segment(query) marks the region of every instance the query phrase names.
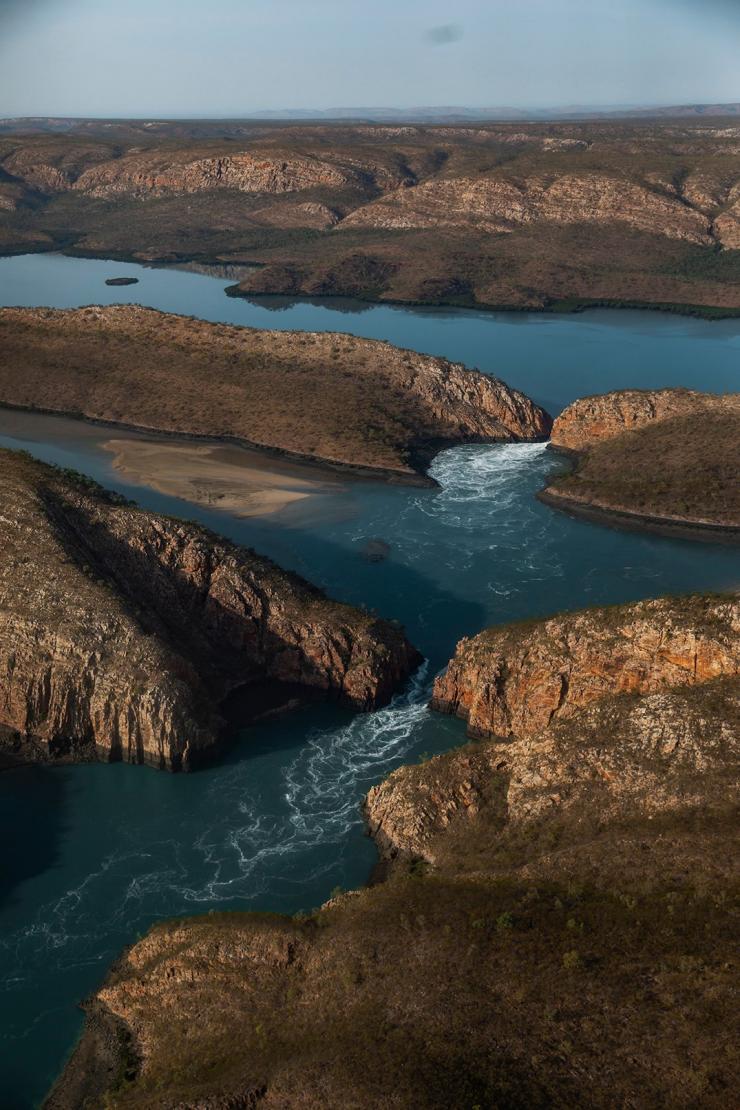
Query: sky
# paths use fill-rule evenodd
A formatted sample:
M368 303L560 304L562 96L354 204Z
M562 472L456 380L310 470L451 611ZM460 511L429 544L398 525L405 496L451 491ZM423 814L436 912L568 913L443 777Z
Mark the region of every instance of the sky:
M740 0L213 0L0 0L0 115L184 117L241 116L264 109L442 105L539 107L740 101Z

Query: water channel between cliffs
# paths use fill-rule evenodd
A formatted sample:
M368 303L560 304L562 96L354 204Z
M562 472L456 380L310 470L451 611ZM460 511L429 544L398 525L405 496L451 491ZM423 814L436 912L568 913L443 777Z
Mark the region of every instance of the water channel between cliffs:
M5 851L0 907L1 1012L0 1017L0 1105L9 1109L36 1105L58 1072L81 1027L77 1002L95 987L121 949L160 917L230 908L296 911L319 905L337 885L349 888L365 881L376 855L358 816L363 793L396 765L463 742L462 723L430 714L425 705L430 680L451 654L457 639L488 624L580 606L682 591L727 588L740 582L737 550L618 531L570 519L539 504L533 496L559 462L540 445L463 447L440 454L431 468L440 490L394 487L371 482L343 483L310 510L300 504L268 517L241 519L126 483L102 445L111 432L65 419L0 412L0 443L85 472L152 508L195 519L294 568L338 597L401 620L429 663L391 707L364 717L321 706L248 731L220 765L189 776L171 776L127 765L19 769L0 775L0 795ZM709 322L644 312L597 312L571 317L418 310L345 304L250 303L224 297L225 278L40 254L0 260L0 301L4 304L72 305L128 301L242 325L348 331L451 357L495 373L555 412L575 396L629 386L682 385L719 391L739 388L740 321ZM369 539L382 539L391 547L385 560L371 563L362 554ZM106 288L104 278L131 275L141 280L130 288Z

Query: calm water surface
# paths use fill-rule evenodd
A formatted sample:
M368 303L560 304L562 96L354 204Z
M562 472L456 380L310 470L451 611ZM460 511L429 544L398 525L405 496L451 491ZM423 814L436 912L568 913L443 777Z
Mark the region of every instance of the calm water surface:
M364 792L397 764L462 743L462 723L430 714L425 706L430 680L451 654L458 638L491 623L588 604L617 602L666 592L734 587L740 579L737 550L614 531L556 514L533 499L558 462L540 445L464 447L440 454L432 466L440 491L357 483L335 496L330 512L292 511L259 521L240 520L124 483L99 445L107 433L65 419L0 413L0 442L82 470L150 507L193 518L275 557L341 598L399 618L429 663L392 707L364 717L321 706L246 733L221 765L184 777L124 765L18 769L0 776L0 819L4 824L4 871L0 884L0 1060L0 1106L10 1109L37 1105L71 1047L82 1023L74 1004L95 988L119 951L158 918L219 908L273 909L289 913L319 905L337 885L351 887L364 882L376 855L362 828L358 807ZM579 316L499 315L328 304L254 304L224 297L225 280L176 271L50 256L0 259L0 303L67 305L128 301L243 325L350 331L464 361L499 375L556 412L574 396L628 386L682 385L717 390L738 389L739 321L707 322L640 312L595 312ZM387 561L370 565L360 554L368 538L384 538L392 547ZM129 274L141 277L137 286L113 289L103 285L104 277Z

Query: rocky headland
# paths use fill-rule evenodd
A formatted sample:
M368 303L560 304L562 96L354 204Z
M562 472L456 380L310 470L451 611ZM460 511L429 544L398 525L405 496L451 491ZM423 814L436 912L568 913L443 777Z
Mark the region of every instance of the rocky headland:
M433 758L418 766L401 767L370 792L366 801L367 823L384 859L421 860L462 873L488 869L494 857L500 875L517 866L533 876L553 863L548 854L559 840L565 869L569 866L568 853L576 851L573 826L596 829L629 816L653 820L672 810L735 803L738 797L736 775L740 753L740 687L737 675L739 662L733 675L688 686L670 686L652 693L607 695L565 716L555 716L549 726L522 734L511 741L498 736ZM592 882L610 871L609 862L594 854L588 875ZM543 859L531 850L542 835Z
M58 471L19 453L0 452L0 722L0 756L7 762L34 760L120 759L174 770L191 768L217 753L225 739L223 699L239 689L245 719L298 697L326 697L363 711L387 702L420 659L398 627L333 601L296 575L195 525L138 510L80 476Z
M455 363L395 347L387 343L331 333L282 332L218 325L134 306L118 305L67 310L13 308L0 310L0 341L4 354L0 370L0 404L67 414L114 425L229 441L370 475L431 484L422 471L440 448L463 442L512 442L547 438L552 423L548 415L521 393L498 380Z
M740 130L736 114L727 118L492 123L396 126L356 124L123 121L118 124L76 120L59 133L38 131L34 121L11 123L0 136L0 251L59 250L105 258L253 266L232 290L236 295L347 296L398 302L539 309L599 303L639 303L709 315L737 314L740 271Z
M740 702L738 695L740 608L735 596L665 599L529 622L486 632L463 684L479 705L502 699L510 707L494 735L417 765L399 768L369 794L365 806L369 827L390 869L382 884L336 897L308 917L220 914L159 924L124 954L94 998L87 1001L87 1029L48 1105L55 1110L79 1105L85 1097L117 1107L321 1106L427 1108L484 1106L725 1107L731 1103L738 1058L733 1025L732 901ZM456 684L460 678L439 680L436 697ZM458 677L465 644L450 669Z
M435 681L432 702L433 709L465 718L470 737L518 737L536 732L602 698L617 693L645 694L671 687L696 684L727 675L736 675L740 669L740 609L736 598L718 597L688 597L652 599L625 605L570 612L540 621L527 621L488 629L473 637L461 640L447 669Z
M538 496L547 504L580 515L620 525L684 534L693 538L738 541L740 529L740 394L712 395L677 388L653 391L628 390L579 399L567 407L554 422L550 447L572 457L572 471L555 477Z

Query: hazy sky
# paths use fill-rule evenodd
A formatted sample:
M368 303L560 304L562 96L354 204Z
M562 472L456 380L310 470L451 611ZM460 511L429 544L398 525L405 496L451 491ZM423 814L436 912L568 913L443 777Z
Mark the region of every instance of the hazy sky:
M28 115L165 116L245 115L251 110L291 107L455 105L553 106L571 104L666 103L740 100L740 0L361 0L0 0L0 116Z

